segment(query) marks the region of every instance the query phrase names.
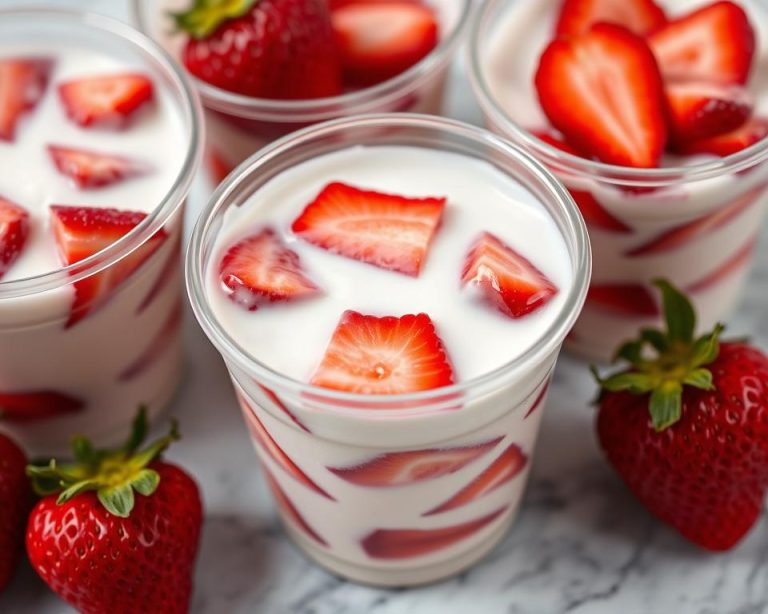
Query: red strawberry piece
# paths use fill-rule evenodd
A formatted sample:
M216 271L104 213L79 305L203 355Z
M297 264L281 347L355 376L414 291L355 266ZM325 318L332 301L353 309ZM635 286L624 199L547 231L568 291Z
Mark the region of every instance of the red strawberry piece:
M597 417L597 435L605 456L634 495L649 511L694 543L711 551L729 550L741 540L760 517L768 487L768 423L763 419L768 411L768 356L744 343L720 343L721 325L696 339L696 316L689 300L667 282L659 281L665 305L666 330L643 330L639 339L626 343L617 355L626 362L614 375L598 379L602 389Z
M235 167L227 162L221 154L212 148L208 147L206 154L207 164L213 185L216 186L221 183L234 168Z
M675 79L714 81L725 84L745 84L748 79L755 50L755 35L746 13L742 8L730 1L719 1L705 6L691 13L671 21L650 35L648 41L665 77Z
M85 403L81 400L70 395L53 391L27 391L23 392L0 392L0 419L9 422L30 422L58 417L80 411L85 408Z
M627 316L653 317L659 315L659 309L654 297L647 287L637 284L592 284L589 289L587 299L587 304L618 315Z
M292 459L287 455L266 429L261 421L242 395L238 395L242 410L250 433L267 455L280 467L300 483L317 493L331 500L336 500L308 477L304 471L296 465Z
M372 532L363 539L361 545L368 556L375 559L399 559L423 556L452 546L468 538L488 526L506 511L506 507L485 516L465 523L437 529L378 529Z
M311 432L296 416L285 404L273 390L261 384L256 383L271 402L291 420L295 424L305 432Z
M768 137L768 118L756 117L751 119L735 130L715 137L682 143L677 146L677 151L682 154L690 155L701 154L711 154L724 157L737 153L759 142Z
M83 78L65 82L59 85L58 91L67 116L74 122L83 127L98 127L120 129L125 128L135 117L138 111L152 101L154 93L152 81L146 75L134 73L120 73L116 74Z
M0 595L8 584L18 564L24 539L27 516L32 500L32 494L25 470L27 461L23 452L14 441L0 432Z
M304 274L298 254L286 246L272 228L266 228L240 241L228 249L220 264L220 278L231 300L248 310L253 311L268 303L300 299L320 293L319 287Z
M557 37L574 36L584 34L596 23L605 22L626 27L636 34L643 36L664 25L667 21L664 11L652 0L623 0L619 3L615 0L565 0L562 5L556 28Z
M759 198L765 194L766 186L761 184L760 186L744 194L732 202L711 213L691 222L678 226L647 242L627 252L627 256L633 257L666 252L691 244L695 240L708 235L734 220L756 203Z
M334 253L412 276L419 276L430 243L440 223L446 202L446 198L410 198L361 189L334 181L326 186L293 223L292 230L304 240Z
M444 503L424 514L428 516L452 510L479 499L508 483L521 473L528 463L528 458L516 444L511 444L490 466L468 485Z
M462 283L478 288L486 301L504 314L512 318L520 318L544 306L557 294L558 290L550 280L529 261L491 233L485 232L475 242L467 255L462 276Z
M436 333L433 322L426 314L379 317L365 315L352 311L346 311L342 316L330 342L322 361L311 380L313 385L331 389L363 394L393 394L408 393L432 389L453 384L453 372L441 340Z
M147 164L130 158L88 150L72 148L55 145L48 145L48 151L56 167L60 173L71 178L80 189L87 189L107 186L129 178L142 176L150 172L151 167Z
M29 231L29 215L27 211L18 205L0 196L0 280L17 259L21 253L28 237Z
M590 228L598 228L609 232L624 233L633 233L632 229L605 209L590 192L571 189L569 191L577 205L585 221Z
M550 383L549 376L541 389L534 402L526 413L523 419L526 419L534 413L543 403L546 397Z
M582 35L552 41L541 57L535 80L541 106L552 124L578 149L594 156L603 162L622 166L648 168L657 166L666 143L666 129L662 78L653 55L645 41L621 26L599 23Z
M182 233L178 231L174 243L169 252L166 260L155 281L136 311L137 315L141 313L150 306L161 293L165 289L174 283L178 283L181 260L180 256L181 250Z
M330 17L339 47L344 79L348 84L358 86L369 86L394 77L415 65L432 51L438 43L438 26L433 10L425 5L409 1L397 2L354 3L335 9Z
M0 59L0 140L9 141L14 140L17 125L22 115L34 109L45 93L53 64L52 60L45 58L22 57Z
M757 244L757 238L753 238L748 241L746 245L735 254L729 258L721 265L697 281L687 287L687 291L692 294L704 291L718 284L749 264Z
M31 565L49 587L78 612L85 614L102 614L106 612L154 612L166 614L184 614L189 611L194 569L203 517L200 493L195 481L181 468L157 458L178 435L175 424L169 435L143 449L139 449L148 429L144 410L134 424L134 431L125 446L115 450L96 450L88 440L78 436L73 443L75 462L57 465L53 458L48 466L29 466L27 470L43 497L31 511L26 536L27 551Z
M262 466L265 477L276 502L286 516L307 535L322 546L328 546L327 542L312 528L301 514L274 477L266 467Z
M490 451L502 438L495 439L471 446L437 449L430 449L387 453L355 466L328 469L333 473L346 481L357 485L369 487L391 487L407 485L438 478L455 473Z
M171 347L174 342L179 339L183 313L183 304L180 299L174 306L169 315L155 336L150 341L148 345L137 358L128 365L118 376L118 381L129 381L143 374L157 362Z
M212 3L207 0L196 0L190 10L175 15L177 28L190 36L182 52L182 60L189 71L196 77L216 87L252 97L275 99L306 99L334 96L342 93L340 64L327 4L324 0L235 0L224 3Z
M547 130L532 130L531 133L538 138L548 144L566 153L580 157L584 157L582 153L577 150L574 146L569 143L560 135L555 134L551 131Z

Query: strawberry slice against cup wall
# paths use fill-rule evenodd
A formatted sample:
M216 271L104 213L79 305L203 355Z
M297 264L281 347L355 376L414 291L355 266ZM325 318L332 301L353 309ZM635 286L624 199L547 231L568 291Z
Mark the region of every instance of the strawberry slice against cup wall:
M761 71L768 61L768 6L757 0L714 1L674 0L540 0L488 0L475 21L470 43L470 76L489 127L522 146L552 169L570 190L588 225L594 257L593 284L585 309L567 344L572 350L599 359L608 359L614 346L642 326L651 325L661 312L650 285L659 272L690 293L704 327L725 318L738 302L747 277L754 243L768 200L768 86Z

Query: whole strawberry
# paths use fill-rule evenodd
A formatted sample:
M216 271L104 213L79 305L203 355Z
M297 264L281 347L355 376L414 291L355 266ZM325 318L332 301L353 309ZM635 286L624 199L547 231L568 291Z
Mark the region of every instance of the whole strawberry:
M605 454L629 488L650 511L694 543L713 551L729 550L745 536L760 514L768 484L768 356L744 343L719 343L722 326L699 338L694 338L695 315L689 300L665 281L656 282L663 295L667 331L642 330L639 339L623 345L617 356L630 364L628 369L600 381L602 386L596 432Z
M73 440L74 464L59 465L52 459L47 467L27 467L35 488L44 497L34 508L29 519L26 538L27 552L32 566L47 584L66 601L83 614L183 613L188 611L192 587L192 578L202 522L202 508L198 488L192 478L176 466L157 459L177 435L174 424L170 434L143 450L139 448L146 434L146 417L143 409L135 420L132 434L126 445L115 451L95 450L87 439L77 437Z
M23 451L8 437L0 432L0 593L5 588L12 576L17 564L22 547L27 515L31 501L31 490L25 473L26 459Z
M198 78L217 87L248 96L275 99L307 99L338 95L341 91L341 67L326 0L195 0L191 9L175 15L177 28L190 36L183 51L183 61L189 71Z

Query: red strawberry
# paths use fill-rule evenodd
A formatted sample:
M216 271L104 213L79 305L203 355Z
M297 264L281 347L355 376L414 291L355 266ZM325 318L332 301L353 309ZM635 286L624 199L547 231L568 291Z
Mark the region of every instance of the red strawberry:
M263 472L275 500L277 504L288 518L313 540L324 546L328 546L327 542L310 526L284 491L274 477L265 466L262 465Z
M544 306L557 294L558 290L550 280L529 261L491 233L485 232L475 242L467 255L462 276L462 283L478 288L482 294L483 299L506 315L512 318L520 318Z
M366 536L362 541L362 547L368 556L375 559L397 559L423 556L450 547L480 531L499 518L506 508L502 508L492 513L477 519L457 525L434 529L377 529Z
M476 445L450 448L418 450L402 452L392 452L381 455L355 466L336 468L328 467L330 471L345 481L361 486L374 487L392 487L412 484L441 477L455 473L479 458L492 449L502 438L497 438Z
M453 384L453 372L442 343L429 316L425 314L381 317L365 315L352 311L345 311L330 342L322 361L311 380L313 385L331 389L364 394L400 394L432 389Z
M110 185L128 178L136 177L146 174L150 171L150 166L130 158L86 150L54 145L48 145L48 151L55 165L60 173L69 177L82 189L96 188Z
M220 263L219 273L222 284L228 291L229 299L248 310L254 311L268 303L306 298L320 292L319 287L304 274L298 254L287 247L272 228L265 228L258 233L245 238L228 249Z
M716 285L736 272L746 267L749 263L756 247L757 243L757 238L752 238L735 254L729 258L722 264L699 280L688 286L687 291L692 294L706 290Z
M130 232L146 218L144 213L105 208L51 205L52 225L62 259L66 265L71 265L100 252ZM99 307L110 298L114 290L146 262L156 251L167 236L162 229L130 254L108 268L74 283L75 289L75 298L67 325L71 327Z
M337 254L412 276L419 276L430 243L440 223L446 202L446 198L410 198L361 189L334 181L326 186L293 223L292 230L306 241Z
M756 117L750 120L735 130L718 136L685 143L678 145L676 150L680 153L689 155L700 154L712 154L723 157L731 155L750 147L768 137L768 118Z
M517 444L511 444L492 464L467 486L445 502L425 514L427 516L449 511L467 504L480 498L508 483L520 474L527 465L528 459Z
M556 27L556 33L558 37L582 35L587 32L591 26L599 22L605 22L623 26L637 34L643 36L665 24L666 18L664 11L652 0L564 0Z
M427 6L406 0L401 2L354 3L335 9L332 13L332 24L339 47L344 78L350 85L369 86L394 77L416 64L431 52L438 44L438 27L433 10Z
M72 121L84 127L97 127L121 129L129 125L139 111L152 101L154 95L152 81L145 75L133 73L121 73L117 74L77 79L60 84L58 90L66 114Z
M650 35L648 41L665 77L677 79L714 81L725 84L745 84L748 79L755 50L755 35L746 13L742 8L730 1L720 1L703 7L691 13L671 21Z
M0 196L0 279L17 259L24 248L29 232L29 215L26 210Z
M590 228L598 228L606 231L620 233L633 233L632 229L605 209L590 192L571 189L569 191L577 205L585 221Z
M637 284L591 284L587 295L587 304L618 315L628 316L651 317L659 315L659 309L652 294L645 286Z
M216 87L252 97L276 99L305 99L333 96L341 94L341 70L327 5L324 0L235 0L224 3L212 3L207 0L196 0L190 10L175 15L177 28L190 36L183 50L182 59L188 70L196 77Z
M564 152L580 157L584 157L582 153L578 151L575 147L566 141L565 141L563 137L548 130L531 130L531 134L548 144Z
M27 516L32 499L32 494L25 471L27 461L23 451L8 437L0 432L0 594L4 590L16 569L22 549Z
M0 140L13 141L17 125L22 115L34 109L45 93L53 64L52 60L44 58L25 57L0 59Z
M0 419L9 422L29 422L53 418L80 411L85 408L85 403L81 400L70 395L53 391L27 391L23 392L0 392Z
M193 479L179 467L157 458L178 435L174 425L170 435L139 452L147 430L146 417L143 409L134 424L134 431L125 446L116 451L96 450L88 440L78 436L73 442L75 463L59 465L52 459L48 466L30 466L27 470L42 498L30 514L26 538L27 553L34 569L57 594L79 612L86 614L149 612L180 614L188 612L192 590L193 574L203 516L199 490Z
M118 381L129 381L143 374L164 355L173 345L179 339L183 313L183 304L180 298L171 310L168 316L154 337L150 338L147 346L142 353L126 366L118 376Z
M645 41L621 26L599 23L582 35L552 41L541 57L535 80L541 106L551 122L577 149L593 155L605 163L633 167L657 167L666 143L666 130L662 79L655 60Z
M689 300L666 281L658 281L664 300L667 330L644 330L639 340L626 343L617 355L628 363L626 370L599 381L602 388L597 419L597 434L606 457L635 496L659 519L677 529L685 538L711 551L729 550L743 538L760 515L768 485L768 424L763 417L768 413L768 356L744 343L719 343L720 324L713 332L694 339L695 315Z
M666 84L666 94L669 113L671 138L677 143L693 141L722 134L738 128L748 120L752 112L752 99L743 87L732 85L725 85L712 81L682 80L668 80Z

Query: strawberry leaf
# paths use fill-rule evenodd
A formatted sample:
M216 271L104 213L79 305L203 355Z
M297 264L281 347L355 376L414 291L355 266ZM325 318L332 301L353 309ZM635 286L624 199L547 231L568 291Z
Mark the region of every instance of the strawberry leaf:
M672 381L668 381L652 391L650 402L650 409L653 426L658 433L677 422L680 419L682 410L682 385L678 382Z
M153 494L159 485L160 477L158 473L151 469L143 469L135 476L131 482L131 484L138 493L144 496L149 496Z
M713 390L714 388L712 372L707 369L699 368L689 373L683 380L683 384L692 386L704 390Z
M690 343L693 339L696 322L695 312L691 303L686 296L673 287L667 280L659 279L653 283L661 290L668 337L672 343L679 342Z
M195 39L204 39L211 35L221 25L227 20L239 18L247 13L257 0L195 0L194 4L191 9L177 13L171 13L178 29L185 32Z
M107 510L114 515L123 518L129 517L135 502L133 489L130 484L124 483L115 486L99 489L97 493L98 499Z

